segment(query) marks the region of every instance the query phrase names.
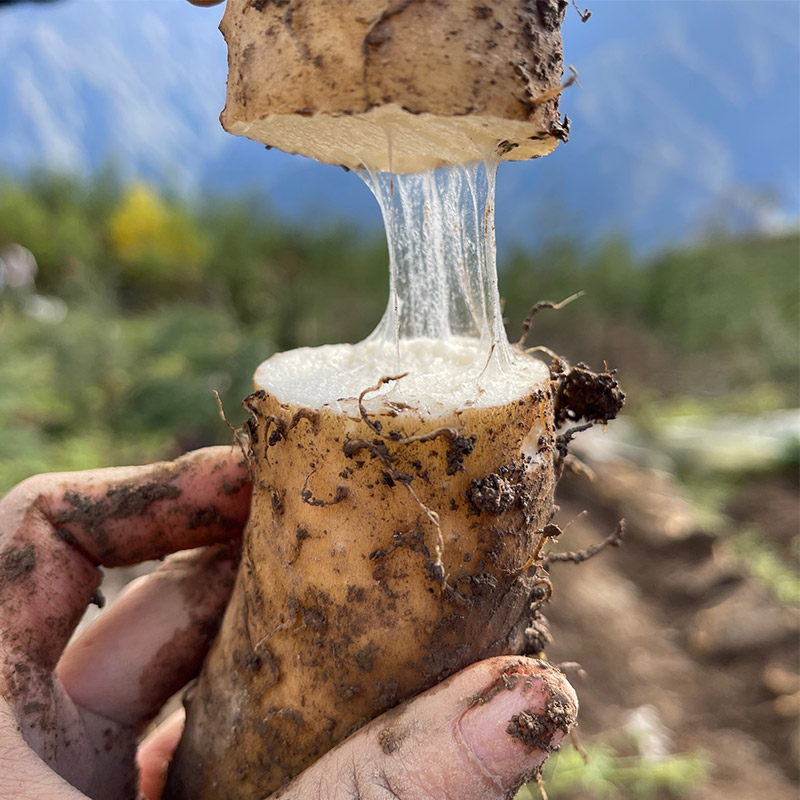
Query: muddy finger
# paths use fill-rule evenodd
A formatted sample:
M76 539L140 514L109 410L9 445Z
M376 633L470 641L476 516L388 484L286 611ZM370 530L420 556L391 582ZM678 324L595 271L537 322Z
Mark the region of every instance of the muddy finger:
M69 695L80 706L122 723L141 727L155 715L166 700L196 675L218 628L234 582L239 553L238 542L181 553L170 557L156 571L132 584L113 606L68 647L58 666L58 674Z
M250 483L239 452L223 447L196 451L171 462L145 466L39 476L21 483L0 501L0 658L6 662L31 664L52 670L100 582L99 565L114 566L158 558L172 552L237 538L249 514Z
M196 547L232 538L240 533L249 513L250 486L241 453L231 448L217 447L192 452L173 461L141 467L127 467L51 476L51 485L40 504L61 539L95 562L109 567L135 563L163 556L178 550Z
M172 714L145 739L139 748L137 759L140 776L140 792L148 800L159 800L163 792L169 762L182 733L185 722L185 713L182 708Z

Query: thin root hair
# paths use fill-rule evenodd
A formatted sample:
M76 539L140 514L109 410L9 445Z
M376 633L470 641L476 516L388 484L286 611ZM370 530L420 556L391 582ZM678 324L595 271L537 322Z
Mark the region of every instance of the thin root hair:
M581 550L556 553L552 553L546 556L543 561L543 566L547 569L551 564L562 562L581 563L594 557L608 547L618 547L623 540L625 528L625 518L619 520L613 532L601 542Z
M541 309L548 309L559 310L585 294L584 289L574 294L557 303L549 300L540 301L534 304L525 319L522 326L522 334L517 344L518 348L523 348L534 317Z

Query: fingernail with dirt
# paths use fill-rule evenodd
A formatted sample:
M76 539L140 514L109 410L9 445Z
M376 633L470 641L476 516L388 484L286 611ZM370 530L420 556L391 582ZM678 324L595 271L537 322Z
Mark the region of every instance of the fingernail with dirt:
M471 700L471 706L457 723L464 742L485 770L505 786L515 785L524 776L532 774L560 744L577 718L578 704L574 691L562 674L550 666L541 665L512 672L506 671L478 697Z

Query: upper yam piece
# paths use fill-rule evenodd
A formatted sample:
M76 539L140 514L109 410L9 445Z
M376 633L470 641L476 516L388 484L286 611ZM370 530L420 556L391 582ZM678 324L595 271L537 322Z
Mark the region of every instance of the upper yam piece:
M490 158L524 160L548 154L568 133L568 120L559 120L557 91L563 72L561 25L566 9L567 0L508 0L501 2L453 0L229 0L220 26L229 49L229 73L226 106L220 118L226 131L331 164L399 172L414 172Z

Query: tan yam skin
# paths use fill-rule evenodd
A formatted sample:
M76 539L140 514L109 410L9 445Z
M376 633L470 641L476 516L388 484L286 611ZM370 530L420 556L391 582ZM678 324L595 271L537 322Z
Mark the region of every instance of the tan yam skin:
M559 86L563 72L561 26L567 5L566 0L399 0L229 0L220 28L228 44L229 72L226 105L221 117L224 129L280 149L351 168L367 167L398 172L412 172L495 157L521 161L547 154L568 134L568 122L560 120L557 95L546 100L542 97Z
M365 722L468 665L491 655L522 653L532 588L536 582L531 569L523 572L554 509L554 432L551 389L547 385L527 391L509 405L461 411L424 421L412 410L385 407L369 419L381 423L380 437L358 415L284 405L262 390L248 398L254 495L240 573L219 635L188 703L187 727L171 768L166 797L195 800L264 798ZM432 432L446 425L474 442L474 450L461 458L448 452L447 438L401 443L394 439ZM436 567L437 529L419 503L439 516L442 570Z

